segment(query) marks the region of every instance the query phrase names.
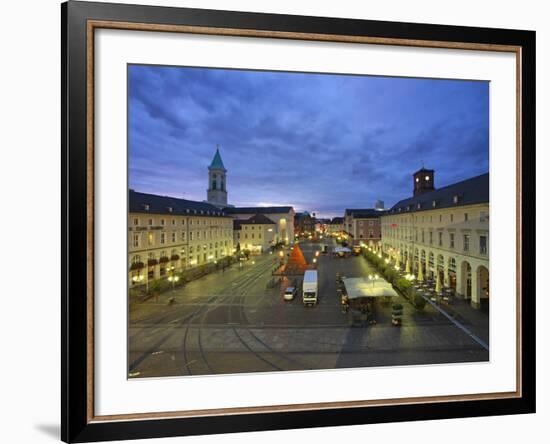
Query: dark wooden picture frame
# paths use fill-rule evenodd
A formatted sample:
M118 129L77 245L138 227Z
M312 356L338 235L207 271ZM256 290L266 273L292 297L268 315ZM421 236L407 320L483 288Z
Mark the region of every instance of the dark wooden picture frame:
M535 32L525 31L281 15L69 1L61 6L62 30L62 302L62 439L67 442L82 442L283 429L527 413L535 412ZM93 138L94 131L93 84L94 66L93 35L97 28L104 28L292 39L514 52L517 57L517 124L517 231L516 235L517 255L517 392L503 393L365 401L158 413L98 417L94 415L93 306L94 173Z

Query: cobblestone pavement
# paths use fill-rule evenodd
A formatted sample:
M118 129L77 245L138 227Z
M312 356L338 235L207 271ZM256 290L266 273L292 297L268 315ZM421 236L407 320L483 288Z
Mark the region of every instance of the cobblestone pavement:
M391 304L376 303L376 324L363 327L350 327L347 315L342 313L336 290L336 271L347 277L363 276L372 271L363 257L337 258L321 255L318 260L319 284L319 304L314 307L303 307L300 296L286 303L282 298L281 287L270 288L266 285L272 278L271 273L279 259L274 254L254 257L241 267L235 266L225 271L209 275L162 295L158 301L134 302L129 308L129 377L146 377L341 368L395 365L434 364L457 362L487 361L490 353L430 306L419 313L402 297L397 298L404 306L403 326L391 326ZM488 315L477 312L469 321L467 311L462 310L460 321L463 326L488 337ZM321 247L319 243L300 243L301 247L308 262ZM169 298L174 298L174 304L168 304Z

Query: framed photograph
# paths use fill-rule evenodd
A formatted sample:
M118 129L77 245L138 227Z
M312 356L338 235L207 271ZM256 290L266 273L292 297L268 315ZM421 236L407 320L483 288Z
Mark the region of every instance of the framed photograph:
M62 5L62 361L62 440L80 442L526 413L535 412L535 32L525 31L69 1Z

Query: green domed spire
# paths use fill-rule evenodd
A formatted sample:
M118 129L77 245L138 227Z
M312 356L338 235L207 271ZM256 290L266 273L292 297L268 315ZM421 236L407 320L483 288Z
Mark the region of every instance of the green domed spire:
M216 152L212 161L209 167L209 169L220 169L225 171L225 168L219 152L219 148L217 146Z

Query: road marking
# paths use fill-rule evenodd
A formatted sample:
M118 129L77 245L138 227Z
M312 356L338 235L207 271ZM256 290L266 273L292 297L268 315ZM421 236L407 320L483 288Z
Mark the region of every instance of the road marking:
M459 322L448 314L448 313L435 304L435 303L425 296L421 296L434 308L442 314L456 326L481 346L487 351L489 351L489 345L487 344L481 339L469 330Z

